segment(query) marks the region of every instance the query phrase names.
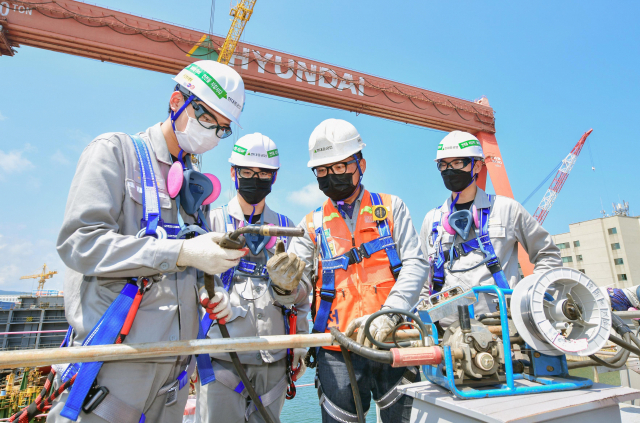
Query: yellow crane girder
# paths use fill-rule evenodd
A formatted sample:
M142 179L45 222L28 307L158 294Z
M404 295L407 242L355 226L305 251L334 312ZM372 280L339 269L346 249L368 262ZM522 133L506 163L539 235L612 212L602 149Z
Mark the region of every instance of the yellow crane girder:
M256 0L240 0L238 4L230 10L230 14L233 18L232 23L226 38L220 50L218 58L218 63L228 64L235 50L237 44L247 23L252 15Z

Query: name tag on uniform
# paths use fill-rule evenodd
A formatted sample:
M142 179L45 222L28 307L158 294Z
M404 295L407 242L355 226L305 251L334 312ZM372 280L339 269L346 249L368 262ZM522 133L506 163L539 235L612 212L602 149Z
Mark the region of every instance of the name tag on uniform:
M490 238L502 238L506 236L506 231L504 226L489 226L488 231Z
M490 218L488 224L491 225L498 225L498 226L502 224L501 219L498 217L492 217L494 218Z

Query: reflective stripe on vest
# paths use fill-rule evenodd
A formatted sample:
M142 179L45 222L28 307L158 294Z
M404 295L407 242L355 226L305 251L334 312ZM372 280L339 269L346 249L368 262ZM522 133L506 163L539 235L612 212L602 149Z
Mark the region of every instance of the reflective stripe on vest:
M444 285L444 267L446 263L453 259L459 258L462 255L466 255L471 252L480 249L489 260L485 263L491 274L496 284L499 288L510 289L508 282L490 239L488 232L488 224L492 205L495 200L495 196L487 194L491 206L479 210L480 235L475 238L452 247L450 251L444 252L442 245L442 237L436 246L435 243L438 233L438 228L442 226L442 217L444 216L438 207L435 213L440 213L440 219L436 219L434 213L434 222L432 226L432 238L436 252L436 260L433 265L434 271L432 280L434 291L439 292ZM448 253L448 259L445 253Z
M373 221L372 206L382 205L391 211L391 196L371 193L365 190L357 217L356 230L352 235L343 218L329 200L321 207L307 216L307 225L314 230L313 240L319 248L320 262L317 270L321 284L319 292L316 284L316 312L313 333L322 333L326 331L330 320L343 332L350 320L378 311L384 303L402 267L392 236L393 217L388 213L388 218L377 223ZM346 272L336 274L337 269ZM337 347L325 347L329 349L337 349ZM385 255L379 254L384 250Z

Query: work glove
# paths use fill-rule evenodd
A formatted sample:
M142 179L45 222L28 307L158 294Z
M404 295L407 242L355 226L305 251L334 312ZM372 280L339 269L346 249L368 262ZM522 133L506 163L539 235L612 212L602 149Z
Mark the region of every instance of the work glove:
M209 232L191 239L184 240L177 261L178 266L194 267L209 274L219 274L239 264L240 258L247 254L248 250L245 248L237 250L221 248L217 242L225 235L222 233Z
M299 283L305 268L305 263L293 253L285 253L284 244L281 240L276 245L274 256L269 259L267 263L267 270L273 286L277 294L282 295L288 295L297 287Z
M391 333L394 328L400 323L401 319L399 315L384 314L379 316L372 321L369 327L369 330L373 338L378 341L383 342ZM370 315L366 315L350 321L345 334L347 337L351 337L357 328L358 330L356 341L357 342L366 347L377 349L366 337L364 327Z
M206 312L211 320L217 320L219 323L224 324L232 319L232 312L229 293L222 287L216 286L214 290L214 297L210 299L207 291L204 287L200 289L200 301ZM204 276L208 278L212 276Z
M293 373L292 378L294 382L302 378L307 368L305 361L305 357L307 353L307 348L293 348L293 360L292 365Z

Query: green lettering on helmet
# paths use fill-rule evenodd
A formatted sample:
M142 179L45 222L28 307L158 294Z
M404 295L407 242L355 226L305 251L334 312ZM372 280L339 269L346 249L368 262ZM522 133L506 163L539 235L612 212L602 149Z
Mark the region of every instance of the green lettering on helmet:
M233 148L233 151L244 156L245 155L247 154L247 149L244 148L236 144Z
M214 92L219 99L227 98L227 93L211 75L199 66L195 64L191 64L185 69L198 77L202 81Z
M438 150L438 151L443 150L443 147L444 149L442 142L440 145L439 143Z
M480 144L478 140L473 139L471 140L466 141L459 143L460 150L461 149L462 149L473 146L480 146Z
M277 149L275 149L267 151L268 158L272 158L278 156L279 154Z

